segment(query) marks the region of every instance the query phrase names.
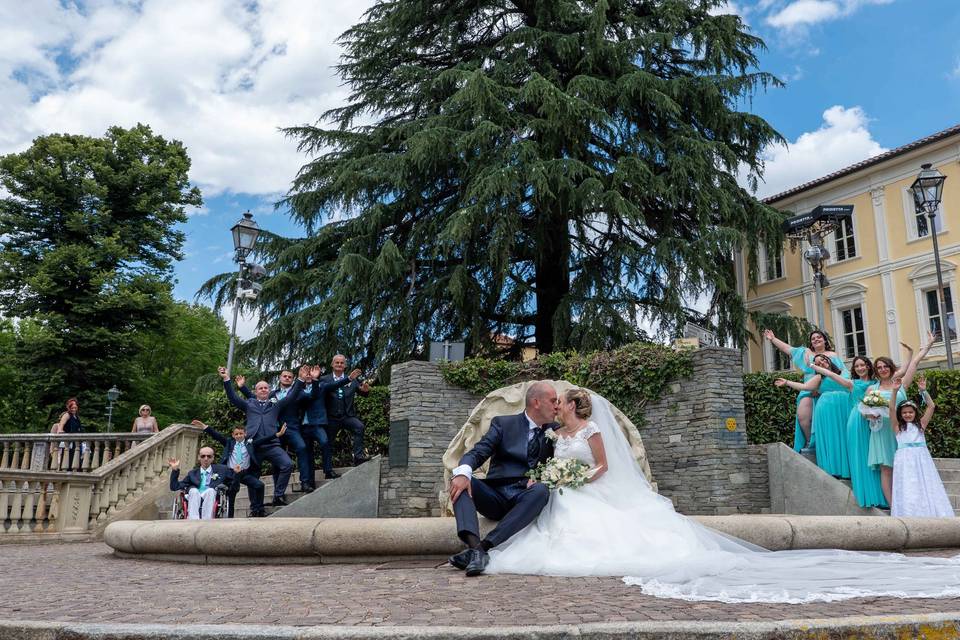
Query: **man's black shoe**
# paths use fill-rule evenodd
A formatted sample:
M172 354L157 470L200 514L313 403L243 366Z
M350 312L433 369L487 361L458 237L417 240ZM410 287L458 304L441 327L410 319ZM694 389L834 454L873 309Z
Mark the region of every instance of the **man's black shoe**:
M465 570L466 576L471 577L477 576L482 574L487 566L489 561L489 556L487 552L477 549L469 549L469 555L470 559Z
M354 458L354 466L358 466L370 460L370 458L365 456L360 456L362 457L358 457Z
M341 477L341 474L336 473L336 472L332 470L328 472L324 472L324 477L329 480L331 479L335 479Z
M272 506L287 506L287 502L284 496L275 496L272 502Z
M266 512L262 510L258 511L254 511L249 514L248 517L255 518L266 517Z
M448 560L449 564L460 570L465 570L469 562L471 549L468 548L452 556Z
M299 491L303 493L310 493L316 490L316 486L309 484L301 484L300 487Z

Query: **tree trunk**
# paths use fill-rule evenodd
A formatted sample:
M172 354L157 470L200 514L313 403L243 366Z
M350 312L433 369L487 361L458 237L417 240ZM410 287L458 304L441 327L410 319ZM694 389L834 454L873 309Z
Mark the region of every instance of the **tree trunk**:
M557 343L564 343L563 337L556 334L555 316L563 298L569 291L569 266L570 246L566 219L562 217L545 216L546 220L539 230L539 250L536 260L536 302L535 337L537 349L541 353L549 353L553 351ZM568 327L570 322L562 322L559 326Z

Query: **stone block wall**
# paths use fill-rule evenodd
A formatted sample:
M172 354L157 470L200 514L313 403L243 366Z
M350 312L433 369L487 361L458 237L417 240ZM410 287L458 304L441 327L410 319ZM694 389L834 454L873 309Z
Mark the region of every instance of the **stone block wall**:
M649 405L644 412L645 423L639 428L654 477L661 494L671 498L678 511L686 514L713 515L769 512L769 493L765 449L761 446L749 446L746 440L740 351L705 346L694 353L694 371L691 378L674 383L662 399Z
M442 488L443 468L441 458L450 442L481 398L447 383L435 362L410 361L392 367L390 391L391 395L390 410L391 429L406 430L407 439L406 456L391 443L390 455L381 462L379 517L415 517L440 515L439 493ZM406 428L397 424L407 421Z
M638 425L659 492L672 499L677 509L684 514L768 513L770 505L766 447L761 445L751 446L746 442L740 352L721 348L702 348L694 353L694 375L689 379L675 383L665 396L645 409L646 424ZM436 363L413 361L393 366L391 381L391 423L398 436L406 432L406 447L398 447L401 437L391 442L391 455L381 463L379 517L412 517L441 515L438 499L443 479L442 454L481 398L445 382Z

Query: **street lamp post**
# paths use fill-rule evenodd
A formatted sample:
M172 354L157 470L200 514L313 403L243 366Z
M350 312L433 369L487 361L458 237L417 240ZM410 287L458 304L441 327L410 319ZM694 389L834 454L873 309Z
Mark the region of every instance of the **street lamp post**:
M829 252L823 245L823 240L820 234L811 232L808 236L809 247L804 251L803 255L812 269L817 310L817 322L819 330L824 330L825 324L825 313L823 299L823 289L830 284L823 272L823 266L830 256Z
M947 366L951 371L954 367L952 348L951 330L949 324L949 316L945 297L936 225L936 214L942 200L943 187L946 177L937 170L932 168L932 164L926 163L921 166L921 171L910 187L914 197L916 213L926 214L928 218L928 230L932 238L937 279L938 304L940 313L940 325L945 347Z
M235 251L235 259L239 266L236 287L236 292L233 300L234 304L232 324L228 352L228 357L226 366L228 374L232 372L232 368L236 336L236 330L240 301L239 293L241 284L248 266L246 260L255 247L260 230L251 213L248 211L243 214L243 218L236 223L231 229Z
M112 432L112 411L114 402L116 401L121 393L119 389L114 385L107 391L108 407L108 420L107 431Z

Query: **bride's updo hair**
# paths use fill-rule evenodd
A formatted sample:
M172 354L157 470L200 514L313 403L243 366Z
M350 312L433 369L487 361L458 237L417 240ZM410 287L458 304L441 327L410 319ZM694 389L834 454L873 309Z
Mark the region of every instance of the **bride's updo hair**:
M583 389L577 388L572 388L567 391L565 395L567 402L575 402L575 414L578 418L583 419L589 418L592 414L592 403L589 392Z

